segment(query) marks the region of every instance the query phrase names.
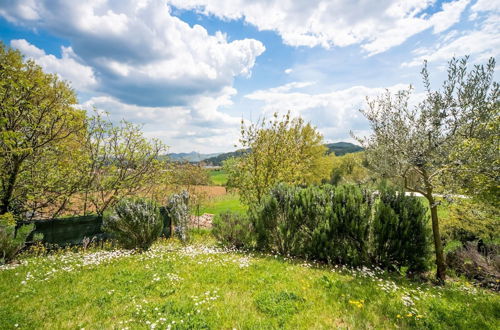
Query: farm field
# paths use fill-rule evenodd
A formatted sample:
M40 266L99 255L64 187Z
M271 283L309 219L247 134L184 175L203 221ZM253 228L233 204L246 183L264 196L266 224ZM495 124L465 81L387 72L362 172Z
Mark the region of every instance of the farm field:
M240 213L244 213L247 209L245 205L240 202L238 193L231 192L224 195L220 195L212 198L202 204L199 211L201 215L205 213L214 214L219 214L223 212L228 211ZM193 211L194 212L198 211L195 208Z
M476 288L464 281L450 280L446 287L436 287L426 283L411 282L400 276L367 269L353 270L325 266L299 260L292 260L278 256L255 254L221 249L215 246L212 239L202 232L191 245L182 245L173 240L157 242L150 251L138 255L126 250L92 250L80 253L62 253L46 257L22 257L20 265L3 266L0 271L0 312L1 328L84 329L166 329L241 329L284 328L291 329L351 328L494 329L500 327L500 298L497 293Z
M217 185L226 185L226 184L228 180L228 173L224 170L211 170L209 173L209 174L212 184Z

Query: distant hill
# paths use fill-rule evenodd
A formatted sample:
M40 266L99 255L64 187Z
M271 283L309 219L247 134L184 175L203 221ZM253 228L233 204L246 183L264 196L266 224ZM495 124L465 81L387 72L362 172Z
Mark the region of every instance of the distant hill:
M357 145L351 143L345 142L338 142L336 143L332 143L324 145L329 148L329 153L335 152L333 153L337 156L341 156L346 154L351 153L359 152L364 150L363 148Z
M186 153L171 153L167 154L168 158L173 161L183 162L187 161L188 162L199 162L203 161L208 158L216 157L217 156L221 154L219 153L206 154L202 154L192 151L194 152Z
M363 148L357 145L351 143L345 142L338 142L336 143L324 144L328 149L328 153L333 153L337 156L341 156L346 154L351 153L359 152L364 150ZM238 157L249 151L245 150L241 149L243 150L239 150L232 152L222 153L214 157L207 158L203 160L206 164L217 166L221 166L224 160L233 157Z
M203 161L207 164L208 164L216 166L222 166L223 161L227 160L226 159L234 157L238 157L248 152L249 149L242 149L236 151L225 153L220 154L214 157L208 158Z

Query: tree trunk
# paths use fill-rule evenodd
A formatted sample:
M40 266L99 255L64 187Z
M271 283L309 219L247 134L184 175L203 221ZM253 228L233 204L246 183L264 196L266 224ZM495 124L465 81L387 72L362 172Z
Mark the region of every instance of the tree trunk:
M437 209L437 205L432 195L432 194L426 196L428 200L430 208L431 213L432 227L434 242L436 261L437 271L436 275L437 279L440 283L444 284L446 277L446 267L444 258L443 249L440 233L439 227L439 223Z
M0 207L0 214L4 214L10 211L10 208L11 200L15 185L19 171L21 163L21 161L15 159L11 173L10 173L7 181L7 185L3 195Z

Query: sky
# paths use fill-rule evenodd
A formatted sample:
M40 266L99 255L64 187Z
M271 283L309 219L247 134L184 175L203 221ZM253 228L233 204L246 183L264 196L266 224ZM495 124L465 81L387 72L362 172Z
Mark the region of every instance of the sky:
M312 123L322 133L326 142L353 141L350 132L360 136L369 134L369 124L359 111L366 107L366 98L375 98L387 89L394 91L413 85L416 99L423 96L421 70L424 60L428 61L433 87L438 89L446 76L447 62L453 57L470 56L470 63L486 63L489 57L498 57L500 50L500 0L276 0L93 0L79 1L57 0L0 0L0 40L37 62L46 72L55 73L70 83L77 93L81 108L107 112L115 123L123 119L141 125L147 137L161 139L172 152L189 152L214 153L234 150L238 144L241 120L247 123L288 111Z

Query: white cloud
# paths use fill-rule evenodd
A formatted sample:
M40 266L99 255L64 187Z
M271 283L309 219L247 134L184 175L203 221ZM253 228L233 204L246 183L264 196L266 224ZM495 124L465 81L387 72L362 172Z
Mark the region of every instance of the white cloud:
M53 55L46 54L44 50L40 49L23 39L19 39L15 40L12 40L10 44L13 48L16 48L28 57L36 61L46 72L58 74L61 79L71 82L73 87L79 90L86 90L94 86L97 82L93 71L91 67L81 64L71 47L62 47L62 57L58 58Z
M433 28L435 34L444 31L459 21L460 15L470 0L460 0L444 3L441 9L431 16L422 12L434 5L435 0L382 0L378 1L366 0L355 1L349 0L301 0L288 1L244 0L223 1L215 0L168 0L176 7L186 9L195 9L206 14L212 14L224 19L242 19L262 30L274 30L282 37L285 43L294 46L321 46L327 48L334 46L346 46L356 44L361 44L362 48L371 55L383 52L402 43L410 37L428 28Z
M421 66L424 60L431 62L447 61L454 56L472 55L474 60L478 62L483 62L490 57L497 57L500 53L500 15L493 14L483 21L477 28L467 31L462 32L452 31L443 37L440 43L432 47L426 48L419 48L413 51L413 55L418 55L410 61L403 63L403 66Z
M366 107L366 97L375 97L385 92L385 88L372 88L364 86L358 86L316 94L303 92L291 92L287 85L285 85L265 90L261 90L245 95L246 98L262 103L262 107L263 115L268 116L274 112L285 113L289 110L293 116L300 116L315 125L328 141L345 140L351 130L358 132L365 132L369 130L368 123L363 116L358 110ZM387 88L391 91L395 91L408 88L408 85L398 84Z
M81 108L88 109L95 108L99 111L109 113L111 121L117 122L123 119L142 125L142 129L148 138L158 138L171 147L170 152L184 152L194 150L204 153L208 153L216 151L225 151L233 149L234 144L238 139L240 118L231 116L219 110L232 104L231 97L237 92L232 88L225 88L218 96L197 98L191 105L181 106L153 107L126 104L117 99L110 96L96 96L81 104Z
M266 49L260 41L251 39L228 41L223 33L208 34L206 29L198 25L192 26L172 15L169 6L162 0L138 1L93 0L89 1L43 1L19 0L17 1L6 1L0 14L12 22L34 28L43 28L70 41L72 50L84 63L95 71L99 78L99 85L96 90L110 94L124 102L150 106L156 105L163 106L188 104L194 97L219 94L224 88L231 86L235 76L249 76L257 58Z

